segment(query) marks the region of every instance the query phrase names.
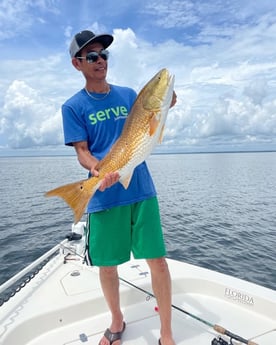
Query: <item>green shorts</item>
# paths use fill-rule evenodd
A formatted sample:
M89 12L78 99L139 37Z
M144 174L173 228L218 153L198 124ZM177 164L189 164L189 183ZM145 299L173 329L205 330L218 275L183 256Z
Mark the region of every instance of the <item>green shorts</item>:
M155 197L129 205L116 207L106 210L89 214L88 219L88 260L92 265L99 266L114 266L126 262L130 259L130 253L133 253L134 258L139 259L149 259L163 257L166 253L160 219L159 208L157 198Z

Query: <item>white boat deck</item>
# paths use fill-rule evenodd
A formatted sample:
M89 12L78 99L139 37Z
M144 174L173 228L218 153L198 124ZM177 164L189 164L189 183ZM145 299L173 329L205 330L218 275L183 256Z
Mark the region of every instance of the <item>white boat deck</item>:
M103 298L99 282L97 268L87 267L75 256L64 265L62 255L58 255L47 264L29 283L7 302L0 307L0 345L78 345L82 344L97 345L110 321L109 313ZM251 340L260 345L276 345L276 292L241 280L187 264L168 259L173 283L173 305L178 307L212 324L217 324L238 335ZM156 299L121 281L121 301L126 323L122 344L127 345L141 345L148 344L157 345L159 336L159 318L156 309ZM173 327L176 343L180 345L209 345L218 334L213 328L189 316L173 307ZM120 267L120 276L133 284L151 292L151 287L149 274L143 273L148 271L147 264L142 260L129 262ZM232 344L242 344L234 340ZM229 338L225 337L229 343Z

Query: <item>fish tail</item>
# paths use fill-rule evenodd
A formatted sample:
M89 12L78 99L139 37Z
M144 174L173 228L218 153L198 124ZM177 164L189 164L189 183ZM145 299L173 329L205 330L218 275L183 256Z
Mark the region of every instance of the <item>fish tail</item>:
M45 197L50 197L55 196L63 198L66 203L70 206L74 213L74 223L79 222L84 212L89 201L95 192L96 191L90 188L88 190L85 185L86 180L82 180L74 183L64 185L49 191L45 193Z

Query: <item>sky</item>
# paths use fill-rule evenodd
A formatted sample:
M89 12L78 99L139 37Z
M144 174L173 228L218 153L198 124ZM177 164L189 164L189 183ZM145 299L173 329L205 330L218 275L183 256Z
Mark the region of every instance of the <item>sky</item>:
M110 53L108 79L110 83L132 87L138 92L151 77L162 68L167 68L175 77L175 90L177 94L177 104L169 112L162 144L158 148L157 152L202 152L276 150L276 9L274 0L169 0L100 0L0 0L0 155L19 154L30 152L74 153L72 148L64 148L61 113L60 108L65 101L84 86L83 75L72 67L68 47L74 34L87 28L97 34L106 33L114 35L114 42L109 49Z

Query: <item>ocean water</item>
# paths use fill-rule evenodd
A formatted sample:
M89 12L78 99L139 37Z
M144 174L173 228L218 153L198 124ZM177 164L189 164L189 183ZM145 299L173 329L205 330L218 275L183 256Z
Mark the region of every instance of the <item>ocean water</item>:
M201 266L244 279L276 290L276 152L260 152L254 153L173 154L167 155L152 155L147 161L157 188L163 227L169 257ZM75 156L63 157L8 157L0 158L1 176L0 190L1 210L0 233L0 285L9 278L59 242L71 231L73 215L69 207L59 198L44 198L44 192L62 184L86 178L86 172L79 165Z

